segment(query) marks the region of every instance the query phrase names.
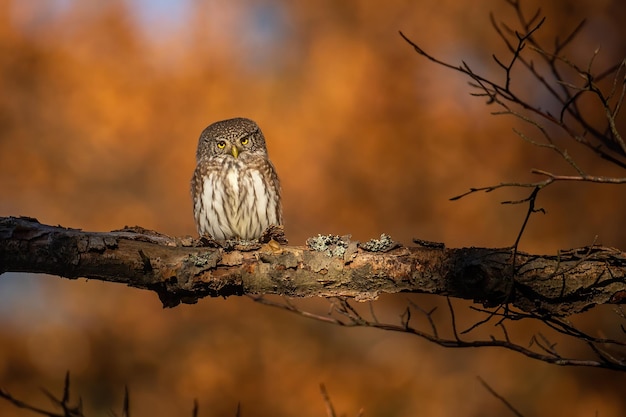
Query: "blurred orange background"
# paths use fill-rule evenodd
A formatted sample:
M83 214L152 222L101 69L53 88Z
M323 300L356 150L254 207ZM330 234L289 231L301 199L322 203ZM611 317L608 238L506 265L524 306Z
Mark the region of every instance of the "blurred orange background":
M503 0L478 0L470 3L446 0L368 2L204 1L153 1L1 0L0 9L0 216L29 215L45 223L101 232L135 224L171 235L195 235L189 192L197 139L203 128L214 121L243 115L258 122L265 134L270 156L281 176L287 237L294 246L319 233L348 234L361 241L386 233L407 245L413 237L445 242L447 246L505 246L513 244L527 207L500 205L500 201L525 197L526 191L504 190L451 202L449 198L477 186L539 179L529 173L531 167L572 174L554 155L526 143L512 132L513 126L534 135L535 131L508 116L492 116L481 98L471 97L466 78L419 57L398 34L399 29L427 51L452 63L465 62L492 79L503 79L490 54L507 57L506 49L489 24L489 12L515 28L515 15ZM363 407L365 416L501 416L509 412L475 380L479 375L528 416L625 416L624 375L594 370L558 368L498 350L447 350L409 336L367 329L346 329L315 322L242 299L209 299L163 311L155 294L100 282L8 273L0 277L0 385L18 397L44 407L49 405L39 386L60 394L65 370L72 372L73 394L82 396L88 414L97 415L120 409L125 384L129 386L133 414L143 416L191 415L192 399L198 398L201 416L234 415L239 401L243 416L325 416L319 383L324 382L338 412L353 416ZM616 185L557 184L543 191L538 201L547 214L533 216L521 244L524 251L552 254L561 249L598 243L624 248L626 196ZM567 55L584 68L596 47L602 47L593 67L600 70L626 57L626 4L617 0L564 2L531 0L522 6L529 17L540 2L546 21L538 36L548 44L567 35L583 17L589 22ZM569 144L568 149L591 174L624 175ZM580 322L591 326L591 333L615 330L614 314L598 309ZM394 318L406 304L404 297L384 297L377 307ZM515 88L541 107L546 94L521 81ZM0 415L31 415L0 401ZM323 311L326 302L312 299L302 306ZM427 305L442 301L432 297L414 297ZM624 116L618 122L624 133Z

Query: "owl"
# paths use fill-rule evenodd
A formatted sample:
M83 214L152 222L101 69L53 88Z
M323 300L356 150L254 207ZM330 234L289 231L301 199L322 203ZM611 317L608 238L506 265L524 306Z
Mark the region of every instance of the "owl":
M264 136L259 127L254 121L246 118L234 118L210 124L200 135L196 156L197 162L191 182L191 189L195 222L200 236L209 236L216 240L256 240L270 225L282 225L282 215L280 182L273 165L268 157Z

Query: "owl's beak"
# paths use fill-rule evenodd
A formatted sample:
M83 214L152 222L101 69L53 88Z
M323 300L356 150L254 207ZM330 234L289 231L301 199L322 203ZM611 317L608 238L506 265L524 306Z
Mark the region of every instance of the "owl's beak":
M236 145L235 147L233 144L231 151L232 155L236 158L238 158L239 152L239 150Z

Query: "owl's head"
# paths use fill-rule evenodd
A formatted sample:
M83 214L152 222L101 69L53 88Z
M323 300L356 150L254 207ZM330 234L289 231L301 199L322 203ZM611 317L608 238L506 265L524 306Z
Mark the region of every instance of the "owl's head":
M220 156L238 158L248 155L267 155L265 140L263 135L258 125L252 120L245 118L234 118L213 123L203 130L200 136L196 156L198 161L203 158Z

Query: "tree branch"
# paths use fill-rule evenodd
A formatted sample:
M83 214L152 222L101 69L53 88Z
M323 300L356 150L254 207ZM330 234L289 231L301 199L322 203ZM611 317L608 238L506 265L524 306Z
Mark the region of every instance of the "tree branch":
M271 300L262 296L252 298L262 304L282 309L304 317L344 327L364 327L409 334L446 348L497 348L512 351L532 359L560 366L592 367L625 372L626 368L623 353L626 342L610 339L594 338L561 319L545 315L526 314L513 311L507 306L501 306L492 311L484 311L487 315L487 319L478 321L466 330L459 332L457 326L458 313L449 298L446 299L448 310L446 319L438 321L448 322L444 329L438 329L433 320L434 309L427 311L411 302L399 317L399 323L389 322L380 322L374 318L368 318L345 298L333 298L329 300L332 308L326 315L312 313L301 309L286 298L281 301ZM510 337L504 321L510 324L523 319L535 320L535 324L542 323L556 332L569 337L568 342L582 342L587 348L587 354L569 356L561 354L556 348L556 343L551 342L543 333L539 331L531 336L529 342L516 340ZM490 321L493 317L498 317L498 322L494 325L502 331L504 337L498 337L491 334L486 338L477 334L468 334ZM417 312L422 318L426 318L430 326L429 330L422 329L423 325L416 323L420 318L413 319L412 312ZM607 353L607 348L619 353L616 357Z
M306 246L282 246L273 241L267 244L239 245L231 248L200 247L190 238L173 238L137 227L102 233L44 225L31 218L0 217L0 272L26 272L51 274L72 279L82 277L126 284L133 287L155 291L166 308L182 303L193 303L206 296L277 294L292 297L351 297L361 301L376 299L380 294L406 292L435 294L473 300L488 306L510 303L528 313L564 316L583 311L599 304L626 302L626 254L616 249L595 246L565 251L553 256L530 255L507 248L470 248L446 249L442 244L424 244L414 247L400 246L386 236L361 244L345 237L321 236L309 239Z

